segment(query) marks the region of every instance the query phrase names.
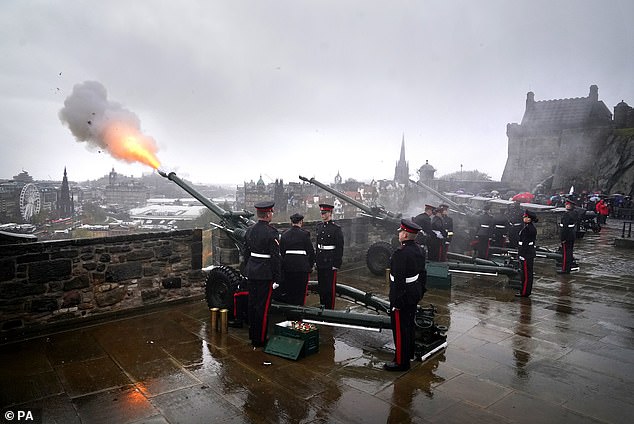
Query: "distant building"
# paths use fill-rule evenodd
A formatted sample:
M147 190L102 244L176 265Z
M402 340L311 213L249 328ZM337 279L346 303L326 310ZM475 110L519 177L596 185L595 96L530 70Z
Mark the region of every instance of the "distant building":
M427 183L433 180L436 170L433 166L429 164L428 160L426 160L424 165L421 166L418 171L419 177L419 181L425 183Z
M43 198L39 187L33 182L33 178L24 170L11 180L0 183L0 222L5 223L13 222L22 223L29 223L35 215L39 214L42 209Z
M400 153L400 157L395 166L394 182L405 186L409 186L409 167L408 163L405 159L404 135L403 133L402 143Z
M127 209L144 206L149 196L149 190L144 184L137 180L133 179L123 179L113 168L109 175L109 183L105 189L105 203L110 206L116 206L122 209Z
M521 124L511 123L507 124L508 148L508 157L501 180L519 189L532 191L539 183L547 190L567 190L572 186L578 188L592 188L593 182L592 171L601 150L615 127L611 112L598 97L598 87L592 84L587 97L535 101L534 92L527 92L526 108ZM626 107L622 106L619 109L619 118L625 125L630 115Z

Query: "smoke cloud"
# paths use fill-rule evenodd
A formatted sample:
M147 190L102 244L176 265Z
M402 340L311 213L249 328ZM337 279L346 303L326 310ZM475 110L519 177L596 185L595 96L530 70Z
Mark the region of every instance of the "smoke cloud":
M86 81L74 86L71 95L65 99L64 106L59 113L59 118L69 129L78 142L87 142L91 147L105 150L114 157L129 162L141 161L147 163L147 161L140 158L122 147L122 140L134 138L136 144L153 156L159 151L154 138L143 135L141 131L139 118L132 112L126 109L119 103L108 101L106 88L98 81Z

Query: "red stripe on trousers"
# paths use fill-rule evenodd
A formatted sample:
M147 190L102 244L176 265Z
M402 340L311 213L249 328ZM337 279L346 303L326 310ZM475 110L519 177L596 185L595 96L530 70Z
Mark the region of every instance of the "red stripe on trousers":
M267 297L267 299L262 322L261 335L261 342L264 343L266 338L267 321L268 315L268 310L270 305L272 293L272 286L270 282L269 284L269 291Z
M306 302L307 295L308 291L308 281L309 283L311 273L309 272L308 272L306 281L306 285L305 290L304 297L303 301L302 306L305 306Z
M395 338L395 362L400 365L402 364L402 337L401 333L400 314L400 310L396 309L394 312L396 337Z
M337 273L337 269L333 270L332 295L331 305L331 309L334 309L335 305L335 301L336 285Z
M567 252L566 243L562 243L563 251L562 270L562 271L566 271L567 259Z
M528 280L528 276L527 263L525 259L523 262L523 264L524 278L522 291L522 295L526 295L526 292Z
M241 291L243 292L238 292L234 293L234 306L233 310L234 318L237 318L237 297L241 296L248 295L248 291Z

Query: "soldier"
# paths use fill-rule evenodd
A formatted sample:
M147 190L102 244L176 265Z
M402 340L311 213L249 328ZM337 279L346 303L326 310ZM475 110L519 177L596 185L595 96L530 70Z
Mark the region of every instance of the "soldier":
M533 277L533 271L534 259L536 255L536 248L535 244L537 231L533 223L538 222L538 218L533 212L526 210L523 216L524 225L519 233L518 248L518 254L520 266L520 274L522 286L520 292L515 295L518 297L529 297L532 291Z
M422 228L410 220L402 219L399 234L400 247L394 251L390 259L390 288L389 295L391 324L395 347L395 354L394 361L384 364L384 369L391 371L407 371L410 367L410 361L414 356L415 318L418 303L422 298L426 288L425 252L415 241L416 235Z
M498 211L493 217L492 240L492 245L496 247L504 248L507 244L508 234L508 228L509 224L507 216L502 211Z
M424 212L418 215L411 220L422 228L422 232L418 232L417 242L421 245L425 245L429 248L429 244L433 242L433 238L435 238L435 235L432 230L431 222L431 218L433 214L434 206L427 204L425 204Z
M475 234L475 253L478 258L487 259L489 258L489 252L491 232L491 228L493 225L493 218L489 213L490 209L490 205L486 204L483 208L483 213L478 218L478 225Z
M258 222L246 230L245 237L245 275L248 280L248 305L249 337L254 348L264 346L266 342L267 330L267 318L273 290L279 286L280 270L279 232L269 224L272 220L274 201L265 201L255 204Z
M444 252L444 243L447 235L444 226L442 218L442 210L439 208L433 208L433 216L431 219L431 227L433 235L428 240L428 256L430 261L442 261L444 257L443 250Z
M559 225L560 227L560 235L562 254L562 268L556 271L560 274L569 274L571 271L574 258L573 254L574 246L574 242L576 238L576 227L578 219L578 215L575 209L575 202L569 199L568 198L565 202L566 211L562 217Z
M441 208L442 212L443 227L446 232L447 236L445 240L445 245L443 251L443 261L447 261L447 256L449 249L452 237L453 237L453 220L448 214L449 210L449 206L446 204L441 204L439 207Z
M508 235L509 247L512 248L517 248L518 246L519 232L523 225L523 213L520 206L519 202L514 201L512 205L510 205L507 213L508 227L507 231Z
M282 259L282 266L283 278L281 284L281 290L285 295L284 301L287 303L301 306L305 306L307 287L310 276L315 260L315 252L310 237L310 233L302 228L304 216L300 214L296 213L290 216L292 226L281 235L280 244L280 251Z
M319 204L321 214L322 222L317 224L316 231L316 255L315 260L318 276L318 290L320 298L320 304L327 309L334 309L335 305L336 285L337 270L341 267L343 254L344 242L344 237L340 226L332 221L332 213L334 206L327 203Z

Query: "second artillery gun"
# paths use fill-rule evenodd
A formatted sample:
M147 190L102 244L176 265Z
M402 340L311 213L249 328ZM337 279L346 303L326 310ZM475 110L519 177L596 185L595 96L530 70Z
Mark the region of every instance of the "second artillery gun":
M443 285L450 281L448 273L465 273L489 275L496 275L501 274L506 275L515 283L519 278L518 270L510 264L500 264L494 261L475 258L460 254L448 253L449 256L457 262L435 262L433 267L428 266L428 276L444 280ZM311 183L336 197L362 210L362 215L370 217L384 224L389 226L389 231L394 232L400 225L402 214L388 211L381 206L370 207L331 187L315 179L298 176L301 180ZM384 275L392 253L398 246L398 240L395 236L391 241L379 241L371 244L366 253L366 264L371 273L375 275ZM417 185L426 188L458 211L462 215L466 217L472 212L443 195L432 189L413 181Z
M322 183L314 178L307 178L303 176L299 176L300 180L310 183L320 188L338 198L356 207L362 211L361 215L372 218L384 225L389 227L388 231L393 232L400 226L401 214L391 212L380 206L371 207L350 197L345 194ZM371 244L366 253L366 265L371 272L376 275L384 275L390 257L395 248L398 247L398 238L393 236L391 241L378 241Z
M379 331L390 330L389 302L374 295L349 286L337 283L335 289L337 295L383 315L352 312L348 310L328 310L318 307L301 307L273 301L269 310L283 314L289 319L302 320L321 324ZM244 299L248 294L246 280L238 269L225 265L212 266L207 276L205 289L206 299L209 308L220 308L227 309L230 316L237 317L245 312L238 310L238 299ZM220 219L220 223L213 226L224 231L240 252L240 257L244 256L246 230L256 222L252 220L253 213L246 211L226 211L197 191L173 172L167 173L158 169L160 175L174 182L209 209ZM420 360L425 360L446 347L446 328L434 323L435 308L431 305L427 307L417 306L415 322L415 356ZM316 283L311 281L308 287L316 290Z

